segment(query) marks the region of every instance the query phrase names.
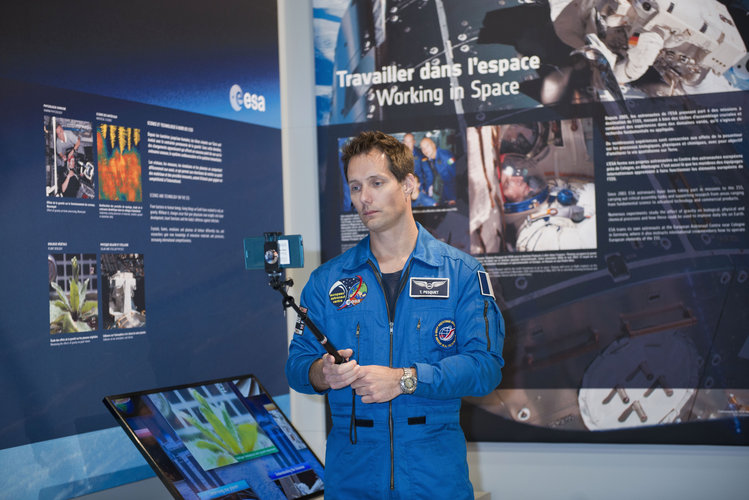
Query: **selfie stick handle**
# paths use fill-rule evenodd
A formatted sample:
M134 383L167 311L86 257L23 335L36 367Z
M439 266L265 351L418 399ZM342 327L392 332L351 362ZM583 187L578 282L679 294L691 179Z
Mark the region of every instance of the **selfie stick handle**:
M290 307L294 310L305 325L311 330L313 334L326 351L333 356L336 364L340 364L345 363L345 361L334 346L307 315L306 312L299 307L292 296L288 295L285 288L293 285L293 280L281 281L280 277L274 275L269 283L271 287L278 291L283 297L282 303L284 308Z

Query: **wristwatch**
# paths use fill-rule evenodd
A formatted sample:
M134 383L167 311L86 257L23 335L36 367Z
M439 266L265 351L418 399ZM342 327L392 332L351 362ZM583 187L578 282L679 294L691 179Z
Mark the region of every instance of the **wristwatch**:
M412 368L403 368L404 373L400 380L400 388L402 394L412 394L416 390L417 384L417 377Z

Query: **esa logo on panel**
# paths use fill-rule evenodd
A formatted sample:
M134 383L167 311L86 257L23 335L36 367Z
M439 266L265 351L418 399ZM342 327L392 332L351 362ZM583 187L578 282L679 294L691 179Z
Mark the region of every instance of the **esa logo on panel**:
M231 88L229 97L232 108L236 111L240 111L244 108L249 110L265 112L266 108L265 96L248 92L243 92L242 88L237 84L234 84Z

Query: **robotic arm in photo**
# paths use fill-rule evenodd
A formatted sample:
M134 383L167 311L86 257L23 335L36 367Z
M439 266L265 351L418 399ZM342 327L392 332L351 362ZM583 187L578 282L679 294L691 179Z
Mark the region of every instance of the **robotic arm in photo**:
M652 31L640 32L635 43L630 45L628 29L631 10L639 8L646 12L652 9L651 3L645 2L645 7L639 6L640 2L632 3L628 0L604 0L569 2L554 20L554 27L557 34L566 44L575 49L589 48L599 52L605 57L618 83L628 83L641 77L654 62L663 46L666 35L661 27L655 26ZM607 44L611 45L613 49L608 48Z
M555 2L567 4L562 8L552 9L554 28L560 39L588 59L594 68L603 69L604 78L593 76L594 82L600 94L618 100L622 92L654 97L659 96L728 91L742 88L733 73L742 69L741 62L747 54L745 43L727 8L716 0L584 0L580 2ZM621 88L616 90L604 77L608 71ZM650 68L655 71L648 76Z

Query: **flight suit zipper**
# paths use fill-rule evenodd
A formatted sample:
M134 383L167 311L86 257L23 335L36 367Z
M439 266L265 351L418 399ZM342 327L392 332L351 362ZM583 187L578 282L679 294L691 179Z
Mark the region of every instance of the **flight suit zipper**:
M394 424L392 412L392 400L389 401L388 416L388 421L390 441L390 454L391 458L390 469L390 489L393 490L395 486L394 483ZM389 366L393 368L393 352L392 348L393 344L393 337L394 325L393 321L389 321L389 326L390 350Z
M393 350L394 320L395 310L397 307L398 298L403 290L410 271L410 260L405 271L402 275L395 298L393 311L391 311L381 274L374 263L370 260L367 261L372 270L384 296L386 309L388 317L389 331L389 367L393 368ZM395 490L394 477L394 424L392 410L392 400L388 402L388 420L390 452L390 489Z

